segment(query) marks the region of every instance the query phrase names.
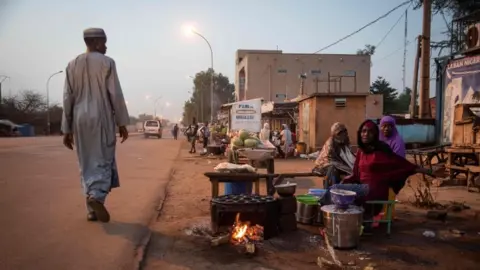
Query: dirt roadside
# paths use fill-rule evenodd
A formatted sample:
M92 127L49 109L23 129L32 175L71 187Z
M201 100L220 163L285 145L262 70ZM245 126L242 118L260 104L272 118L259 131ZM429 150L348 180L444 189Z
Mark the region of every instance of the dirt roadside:
M299 232L289 235L282 235L266 242L259 255L250 259L239 254L227 246L211 247L206 237L192 235L192 228L208 227L210 216L210 184L203 173L210 170L222 160L193 157L187 153L188 146L184 144L174 168L174 174L166 190L165 200L159 215L151 227L151 239L142 264L142 269L240 269L318 269L317 260L319 256L331 261L331 255L328 251L316 228L300 226ZM461 189L448 188L435 190L434 195L441 201L450 201L465 202L472 209L450 214L445 222L426 219L426 211L413 208L407 203L411 195L411 191L407 186L398 197L401 203L397 205L397 216L391 237L386 237L383 231L369 238L363 239L360 247L353 251L335 251L335 255L349 269L362 269L370 264L376 269L477 269L480 259L478 255L480 248L480 223L478 217L480 206L480 195L468 193ZM296 160L278 160L275 168L279 172L305 172L312 168L312 161ZM296 179L299 194L314 186L321 186L321 179L317 178ZM425 231L434 231L435 237L422 236ZM264 185L261 185L261 193L265 193Z

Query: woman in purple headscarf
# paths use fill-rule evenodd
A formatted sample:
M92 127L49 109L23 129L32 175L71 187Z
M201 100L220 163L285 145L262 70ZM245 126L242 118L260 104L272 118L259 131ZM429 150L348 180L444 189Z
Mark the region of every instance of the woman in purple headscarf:
M381 128L380 136L380 140L384 142L391 147L394 153L404 158L406 157L405 144L396 127L396 123L394 118L390 116L384 116L380 122L380 130Z

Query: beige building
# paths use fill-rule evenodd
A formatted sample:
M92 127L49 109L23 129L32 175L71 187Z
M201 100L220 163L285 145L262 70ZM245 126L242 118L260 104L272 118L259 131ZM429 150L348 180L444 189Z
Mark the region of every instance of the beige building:
M316 93L368 93L370 85L370 56L339 54L289 54L274 50L237 50L236 57L235 92L237 101L258 98L262 98L266 101L278 102L297 97L301 93L308 95ZM301 85L303 80L303 92Z

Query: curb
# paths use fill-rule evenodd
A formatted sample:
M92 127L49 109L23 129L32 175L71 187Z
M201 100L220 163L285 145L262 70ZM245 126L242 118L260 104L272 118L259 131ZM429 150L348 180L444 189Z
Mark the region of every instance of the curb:
M159 197L155 203L157 207L154 212L152 217L147 225L147 231L145 235L140 239L139 243L135 249L134 256L134 265L133 270L142 270L145 266L145 261L149 246L152 238L153 232L150 226L155 223L161 215L163 208L168 196L168 188L175 174L175 167L174 163L171 168L169 173L167 182L162 186L158 188L163 190L163 196ZM179 159L182 148L181 144L175 158L175 160Z

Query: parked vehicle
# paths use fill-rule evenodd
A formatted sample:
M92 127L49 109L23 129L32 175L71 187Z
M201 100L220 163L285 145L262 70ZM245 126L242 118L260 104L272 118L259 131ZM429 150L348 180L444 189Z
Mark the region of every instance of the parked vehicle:
M162 138L163 128L160 121L156 120L148 120L144 122L144 134L145 138L147 138L151 136L154 136L160 139Z

